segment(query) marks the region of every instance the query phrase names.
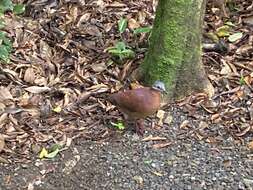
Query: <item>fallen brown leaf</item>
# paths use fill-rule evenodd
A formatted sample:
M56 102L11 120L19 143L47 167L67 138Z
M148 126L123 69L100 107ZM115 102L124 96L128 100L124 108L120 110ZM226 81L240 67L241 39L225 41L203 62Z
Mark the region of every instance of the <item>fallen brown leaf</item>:
M13 97L8 88L4 87L1 86L0 89L0 102L4 102L6 100L12 100L13 98Z
M247 133L252 129L252 126L250 125L248 125L244 130L239 133L236 134L236 136L240 137L245 135Z
M252 141L248 143L248 145L249 149L253 150L253 141Z
M167 143L163 143L155 144L154 143L153 148L157 149L162 148L164 148L171 145L172 143L173 142L169 142Z
M158 125L162 126L163 124L163 120L165 115L165 111L161 110L158 111L156 116L159 118Z
M0 153L2 151L5 145L5 141L3 136L4 135L0 134Z
M189 121L188 120L184 120L180 125L180 129L183 129L192 128L192 127Z
M34 82L35 78L35 74L33 68L32 67L27 69L26 70L24 76L24 81L28 82L26 83L31 83L32 84Z
M168 139L164 137L160 137L158 136L154 137L151 135L147 137L141 140L144 141L157 141L166 140Z
M135 19L131 18L128 20L128 27L132 30L140 27L140 25Z
M37 93L41 93L50 91L52 89L48 87L33 86L31 86L24 89L26 90L26 91L37 94Z

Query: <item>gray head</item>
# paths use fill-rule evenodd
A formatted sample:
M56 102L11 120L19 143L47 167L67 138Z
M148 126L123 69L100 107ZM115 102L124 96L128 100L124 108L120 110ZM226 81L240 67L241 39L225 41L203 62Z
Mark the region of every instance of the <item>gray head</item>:
M166 94L166 90L165 85L162 81L157 81L159 80L155 81L156 82L152 85L152 89L153 89L157 90L161 92L165 92Z

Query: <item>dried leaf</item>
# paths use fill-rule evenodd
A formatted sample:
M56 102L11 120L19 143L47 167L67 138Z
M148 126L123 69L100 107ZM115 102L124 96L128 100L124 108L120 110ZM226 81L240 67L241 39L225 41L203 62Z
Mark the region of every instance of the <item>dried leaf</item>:
M252 126L250 125L248 125L244 130L239 133L236 134L236 136L240 137L245 135L247 133L252 129Z
M224 160L223 163L226 168L231 166L232 163L231 160Z
M191 128L193 127L191 126L189 121L188 120L184 120L180 125L180 129L184 129Z
M102 63L91 65L92 70L95 72L101 72L107 69L107 66L104 62Z
M0 163L9 164L10 162L6 159L0 156Z
M91 13L85 13L85 14L81 16L77 24L77 27L81 27L79 26L82 25L82 24L87 22L90 18L91 17Z
M102 34L97 26L89 24L90 25L86 25L84 26L85 28L84 32L87 34L92 35L90 36L94 36L101 37L102 35Z
M137 183L141 186L143 186L144 181L142 177L140 176L134 176L133 178L136 182Z
M32 67L30 68L28 68L25 72L24 77L24 81L28 82L29 83L33 83L35 79L35 74Z
M209 127L209 126L206 122L202 121L200 121L199 125L198 129L199 127L199 130L203 130Z
M10 93L9 89L6 88L1 86L0 89L0 102L4 102L6 100L12 100L13 98L12 94Z
M159 172L153 171L152 173L156 175L157 176L161 177L165 175Z
M62 110L63 109L59 106L55 106L57 107L53 108L53 111L57 113L60 113Z
M165 115L165 111L161 110L160 109L157 113L157 116L159 119L158 125L162 126L163 124L163 120Z
M218 113L214 114L213 114L210 119L211 119L212 122L217 123L221 120L220 114Z
M253 141L252 141L248 143L248 146L250 150L253 150Z
M163 143L155 144L154 143L153 148L157 149L162 148L164 148L171 145L172 143L173 142L169 142L167 143Z
M51 58L52 56L51 48L50 47L45 41L41 40L40 43L40 54L43 59L47 60Z
M167 140L167 138L163 137L158 137L160 136L153 137L151 134L150 136L143 138L142 141L156 141Z
M98 85L94 85L86 89L92 92L100 93L105 92L109 90L108 86L104 84L96 84Z
M5 124L6 121L8 117L8 114L6 113L4 113L0 115L0 129L2 125Z
M249 15L248 17L243 18L243 22L251 26L253 26L253 15Z
M140 27L140 25L135 19L131 18L128 20L128 27L132 30L133 30Z
M67 175L70 174L74 167L76 166L80 159L80 155L75 155L75 156L65 162L65 166L62 171Z
M142 88L144 87L138 83L134 82L136 83L131 83L130 86L131 89L135 89Z
M0 134L0 154L1 152L4 148L5 144L5 142L4 138L2 134Z
M37 94L40 93L47 92L51 90L51 88L44 86L46 87L35 86L31 86L24 89L26 90L26 91Z
M220 74L225 75L227 75L232 72L231 67L230 69L229 65L224 62L223 65L222 70L221 68Z

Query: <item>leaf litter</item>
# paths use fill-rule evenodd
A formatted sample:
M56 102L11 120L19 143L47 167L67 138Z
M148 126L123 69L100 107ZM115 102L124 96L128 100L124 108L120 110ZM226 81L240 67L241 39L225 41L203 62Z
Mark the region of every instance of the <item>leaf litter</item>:
M132 35L138 27L148 28L152 27L157 1L105 1L101 0L89 1L66 1L28 1L24 15L19 17L10 14L6 20L6 31L13 40L14 51L10 58L11 64L0 64L0 142L1 160L5 162L26 162L37 156L42 149L48 150L54 143L69 147L73 139L79 138L93 140L101 140L112 137L116 130L107 126L112 122L116 123L123 118L116 109L104 99L107 95L129 85L129 76L136 69L143 59L146 50L140 50L141 47L147 50L149 34L145 32L140 34ZM204 33L213 33L214 39L223 40L229 45L229 50L225 54L212 51L203 53L203 61L209 78L215 88L215 96L209 100L206 95L201 93L192 95L172 106L179 106L200 124L195 130L190 121L186 120L179 127L184 131L183 135L193 134L199 139L206 138L211 141L206 132L213 124L218 124L226 129L233 137L242 139L247 136L252 136L253 99L252 94L253 72L253 58L252 5L251 1L236 0L233 5L235 9L224 11L223 7L215 6L209 1L205 18ZM121 63L114 62L106 50L122 38L134 50L135 56L132 60L128 60ZM166 107L158 113L159 125L165 124L169 125L173 119L166 115ZM154 146L154 148L161 148L169 146L171 142L163 142ZM161 137L153 137L147 140L147 141L166 140ZM203 43L213 40L204 35ZM118 32L118 25L121 20L121 25L122 33ZM226 24L228 20L233 24Z

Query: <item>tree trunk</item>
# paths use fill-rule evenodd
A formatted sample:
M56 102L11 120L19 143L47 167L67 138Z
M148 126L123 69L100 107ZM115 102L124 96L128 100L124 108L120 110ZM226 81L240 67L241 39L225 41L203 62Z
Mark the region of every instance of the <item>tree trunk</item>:
M143 82L150 85L156 80L160 80L164 82L168 92L166 101L169 101L181 98L193 92L206 92L210 95L213 95L213 87L207 78L202 64L201 57L202 52L201 49L202 26L205 9L205 0L159 0L154 24L151 36L149 50L144 60L139 69L139 74Z

